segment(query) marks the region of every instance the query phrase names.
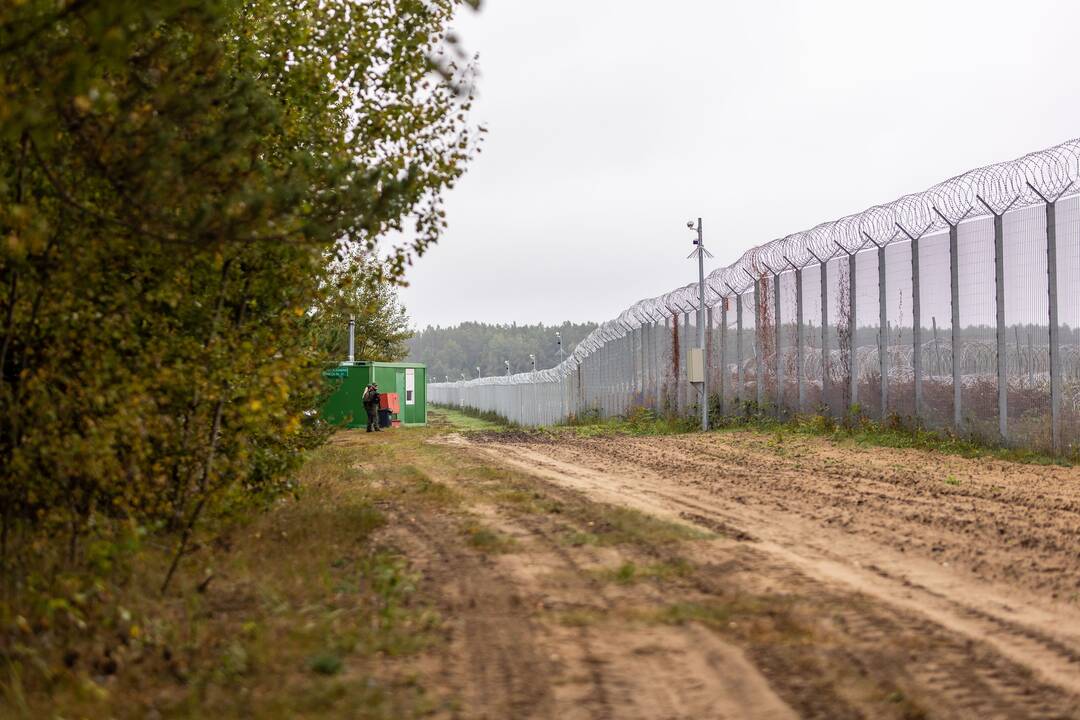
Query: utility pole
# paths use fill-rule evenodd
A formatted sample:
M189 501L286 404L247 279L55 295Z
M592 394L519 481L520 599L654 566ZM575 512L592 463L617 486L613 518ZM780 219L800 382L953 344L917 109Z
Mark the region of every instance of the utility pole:
M699 216L696 225L696 238L693 242L695 248L689 257L697 256L699 275L699 297L697 322L698 336L699 367L701 372L700 379L700 391L701 423L703 431L707 431L709 427L709 416L707 378L707 369L705 365L705 320L707 316L705 304L704 260L706 256L713 257L704 247L703 240L703 227L702 220ZM690 229L695 229L693 221L688 221L687 225Z

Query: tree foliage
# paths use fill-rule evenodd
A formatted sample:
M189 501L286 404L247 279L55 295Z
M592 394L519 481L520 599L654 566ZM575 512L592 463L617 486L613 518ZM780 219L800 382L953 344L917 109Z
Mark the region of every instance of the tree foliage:
M412 335L407 314L398 297L396 286L382 279L386 273L377 260L369 255L361 255L342 265L333 267L317 305L311 315L312 331L316 345L321 351L333 359L345 360L348 353L348 324L351 318L355 323L355 359L391 362L404 360L408 353L407 341Z
M108 519L174 529L184 543L201 514L221 500L280 492L302 451L324 434L310 412L320 391L318 370L328 348L313 331L311 308L326 306L327 256L350 246L353 254L370 254L387 231L409 237L374 266L383 284L398 282L408 263L438 237L444 223L440 197L461 173L475 143L468 121L470 74L446 44L446 28L458 0L156 0L26 0L0 4L0 537L3 563L22 562L9 577L26 577L52 545L33 542L36 537L65 537L69 560L79 560L81 538Z
M429 326L414 335L408 343L410 361L427 363L428 376L432 382L439 382L448 377L452 380L460 380L462 373L468 378L476 377L476 368L480 367L484 376L505 374L505 361L510 360L512 372L522 372L531 369L530 354L536 355L536 369L550 368L561 362L556 334L560 332L564 354L569 355L580 341L596 327L595 323L577 323L565 322L560 325L507 325L466 322L457 326L445 328Z

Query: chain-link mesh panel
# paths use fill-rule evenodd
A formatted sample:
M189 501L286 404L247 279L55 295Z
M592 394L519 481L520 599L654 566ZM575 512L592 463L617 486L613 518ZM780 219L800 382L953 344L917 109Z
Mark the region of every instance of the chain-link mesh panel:
M661 403L660 410L665 414L673 414L677 412L678 404L677 388L680 371L680 364L681 354L679 350L681 337L678 314L672 312L665 319L661 329Z
M706 314L706 369L710 408L710 413L719 412L720 406L722 371L723 364L720 357L722 332L720 306L708 307Z
M855 298L855 342L854 369L856 373L856 400L861 412L870 417L880 419L882 415L879 345L879 292L878 259L875 247L854 256L856 269L852 292Z
M650 386L650 398L652 402L652 407L658 410L663 406L664 394L664 378L666 357L664 351L664 343L667 336L664 320L661 316L651 325L650 334L651 355L652 359L650 370L651 381Z
M723 328L722 358L724 411L728 414L734 414L738 412L738 406L742 393L743 376L739 354L740 344L738 340L739 336L739 310L741 303L737 298L725 297L722 302L723 313L721 323Z
M954 361L959 363L959 372L962 385L961 400L962 431L986 440L996 440L998 436L998 396L996 326L994 223L992 217L961 222L957 232L958 283L959 291L959 332L954 334L956 348Z
M1064 448L1070 450L1080 449L1080 195L1061 199L1056 205L1057 294L1060 356L1061 388L1060 392L1061 432Z
M823 406L822 384L823 376L823 363L821 339L821 290L820 267L816 264L802 270L803 291L801 295L803 323L803 397L800 412L818 412Z
M777 365L780 377L781 389L781 409L789 414L799 411L798 377L798 338L797 309L798 301L796 273L790 270L779 274L779 308L780 322L778 330L778 358Z
M846 414L850 401L850 276L847 256L831 260L826 264L827 278L825 297L828 322L826 326L823 341L825 360L824 365L827 376L824 393L825 403L835 417L841 417Z
M949 236L946 232L924 237L919 241L919 281L921 340L921 379L922 401L920 410L923 421L931 428L952 427L954 415L954 397L952 367L951 328L951 281Z
M682 355L679 392L680 396L680 414L691 414L698 401L697 393L689 382L690 349L698 347L697 328L697 314L693 312L686 312L683 316L683 334L681 346Z
M743 402L757 402L758 396L758 364L759 348L756 341L756 319L757 311L754 291L741 294L741 308L742 328L738 339L740 364L743 380L740 390L740 397Z
M912 241L904 240L884 247L886 326L885 330L886 364L886 415L893 415L910 420L915 417L914 366L914 318L912 268Z
M756 359L758 366L758 376L757 399L760 406L775 405L776 397L776 343L775 320L775 297L773 280L771 276L760 275L756 283L757 291L755 321L755 337Z
M1050 415L1050 370L1046 216L1044 207L1030 207L1004 214L1003 223L1004 344L1006 349L1007 393L1006 398L1007 436L1008 442L1048 450L1052 444L1051 429L1046 420Z

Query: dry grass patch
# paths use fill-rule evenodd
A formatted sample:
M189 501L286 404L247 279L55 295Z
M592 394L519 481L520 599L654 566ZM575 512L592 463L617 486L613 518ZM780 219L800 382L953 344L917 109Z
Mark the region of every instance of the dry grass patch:
M441 702L425 694L422 681L404 671L396 658L412 657L439 641L442 620L426 599L408 558L380 540L384 527L402 522L402 516L456 507L461 498L414 466L401 464L393 443L374 444L353 433L343 433L314 455L298 474L299 497L277 501L268 512L217 520L182 564L172 592L162 597L157 590L168 559L166 544L149 538L132 553L129 576L105 578L97 595L83 597L81 606L41 612L8 600L5 613L33 618L7 648L7 666L1 676L0 716L17 718L60 717L232 717L289 718L312 714L364 718L399 718L423 714ZM420 442L402 433L396 440Z

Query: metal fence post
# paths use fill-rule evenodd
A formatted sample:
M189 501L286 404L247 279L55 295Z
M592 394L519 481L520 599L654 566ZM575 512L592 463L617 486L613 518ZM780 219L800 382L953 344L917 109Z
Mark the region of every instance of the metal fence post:
M568 407L568 396L571 383L570 376L564 375L559 379L559 386L560 396L559 400L560 406L560 422L567 420L569 412Z
M721 313L721 326L719 356L719 366L720 368L718 388L719 396L719 409L722 416L726 413L725 391L727 370L727 309L728 303L726 297L721 297L720 301Z
M781 282L779 274L774 272L773 278L774 308L774 361L775 369L774 376L776 384L776 414L779 418L783 409L783 387L784 379L781 352L781 341L782 337L781 324L781 307L780 288Z
M642 326L639 331L638 339L640 340L640 350L642 350L642 407L649 407L649 323L639 318L638 319Z
M680 347L681 355L680 372L680 376L686 378L685 387L680 393L681 398L683 403L680 414L684 415L688 413L693 403L693 397L694 389L689 380L689 362L690 352L692 348L690 326L690 312L684 311L683 333L681 338Z
M1047 290L1048 294L1049 358L1051 419L1051 441L1052 449L1055 453L1062 451L1061 432L1061 380L1060 334L1058 309L1057 256L1056 229L1056 202L1074 185L1070 182L1057 196L1051 199L1029 183L1026 184L1045 202L1047 255Z
M1046 219L1048 275L1049 350L1051 406L1051 426L1052 448L1054 452L1060 452L1062 448L1061 441L1061 421L1060 417L1061 401L1061 378L1057 274L1056 219L1056 201L1046 203Z
M605 354L606 340L601 339L599 348L591 355L590 381L595 381L590 388L590 393L593 397L593 403L602 418L606 418L606 377L604 360Z
M997 372L998 393L999 435L1003 442L1008 442L1008 365L1005 318L1004 263L1003 216L1016 201L1015 199L1000 214L980 196L976 196L978 201L992 214L994 225L995 287ZM1020 349L1018 343L1017 347L1018 357ZM954 352L954 366L956 361Z
M648 407L650 403L650 391L652 386L653 370L654 363L653 352L654 348L653 333L654 324L651 319L643 325L643 342L642 347L644 367L643 380L643 403Z
M676 414L678 413L678 379L674 369L678 359L675 353L675 340L678 335L678 317L676 312L670 310L670 317L665 318L665 326L666 334L665 345L666 355L670 355L669 361L664 368L664 377L667 382L669 375L675 386L674 394L672 394L670 383L663 394L665 410L672 411ZM674 398L674 408L670 407Z
M665 412L669 409L666 405L667 399L665 385L670 368L670 360L668 353L671 341L670 318L667 313L662 312L663 324L658 323L657 327L656 344L657 361L656 370L656 392L658 412Z
M795 268L796 290L796 313L797 331L796 336L797 342L796 363L798 398L797 400L799 413L805 412L804 352L804 329L803 306L803 268Z
M642 407L648 408L649 404L648 390L649 376L649 354L648 350L649 342L649 323L638 316L641 323L639 339L641 371L640 378L640 395Z
M642 321L640 338L641 342L641 360L642 364L641 385L641 396L643 406L648 407L649 401L649 385L651 369L650 344L650 322Z
M848 336L849 374L849 410L858 403L858 370L856 352L856 312L857 308L856 299L856 261L854 253L848 253L849 281Z
M934 223L930 223L917 235L910 232L899 223L895 224L911 241L911 262L913 349L912 361L913 379L913 407L914 417L919 421L922 417L922 402L923 398L922 375L923 344L922 339L921 312L921 289L919 243L920 239ZM945 216L934 208L935 213L949 224ZM936 323L935 325L935 343L936 341Z
M996 315L997 370L998 390L999 433L1003 443L1008 441L1008 416L1007 412L1008 394L1008 364L1006 344L1004 274L1003 215L994 213L995 281Z
M963 432L962 410L962 390L959 359L960 336L959 293L958 240L958 224L949 224L950 261L951 319L951 348L954 414L954 431L958 433Z
M822 373L822 404L828 408L828 395L830 360L828 346L828 276L827 263L827 257L824 261L820 260L820 286L821 322L821 351L822 357L821 361Z
M674 365L676 360L674 354L674 339L677 332L677 316L669 310L665 315L665 323L661 340L661 381L663 389L660 395L663 405L663 409L666 413L673 412L670 381L674 374Z
M580 416L585 408L585 396L584 377L585 369L584 364L588 359L587 357L578 365L576 373L575 396L574 403L575 415Z
M634 393L635 357L633 331L626 329L626 333L620 341L617 347L619 361L622 371L619 378L618 393L620 400L618 410L619 414L624 415L629 412L632 405Z
M641 405L645 406L645 375L646 371L645 344L645 328L643 323L635 329L636 339L635 351L638 362L638 370L635 379L637 383L637 397Z
M737 348L737 386L735 390L735 398L737 403L741 403L743 399L744 380L743 363L743 300L741 294L736 294L737 334L736 340Z
M888 350L889 346L886 280L886 268L885 245L879 245L877 250L878 262L878 276L879 290L878 294L879 312L879 336L878 340L880 387L880 418L883 422L888 415Z
M703 394L705 403L709 403L708 391L711 387L708 381L710 368L714 366L713 336L714 336L713 322L714 308L710 306L705 310L705 336L704 369L706 382Z
M649 338L650 352L650 376L649 380L653 403L653 408L659 417L661 410L659 384L660 363L659 338L661 332L659 328L659 323L653 318L650 327L650 334Z
M913 336L913 356L914 414L916 419L921 419L922 415L922 341L920 285L919 237L913 237L911 243L912 293Z
M760 280L754 279L754 301L755 323L754 327L755 339L754 346L756 366L756 400L759 411L764 408L765 389L764 378L764 361L761 343L759 339L762 333L761 322L763 315L761 301Z

